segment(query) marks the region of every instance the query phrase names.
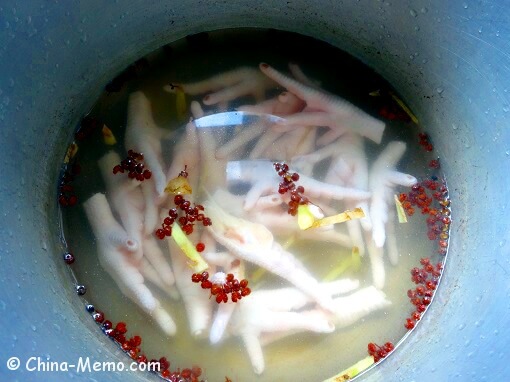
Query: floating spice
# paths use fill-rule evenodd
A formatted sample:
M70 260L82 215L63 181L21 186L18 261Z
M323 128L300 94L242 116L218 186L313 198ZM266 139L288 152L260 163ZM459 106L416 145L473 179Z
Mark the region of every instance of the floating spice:
M294 217L298 212L298 207L301 205L307 205L309 202L308 198L303 195L305 189L301 186L296 186L295 182L297 182L300 177L298 173L291 173L287 164L283 163L279 163L275 162L273 165L275 170L282 180L279 184L278 193L282 195L290 192L290 200L288 204L288 213Z
M388 98L388 96L397 104L395 105L388 100L388 105L383 106L380 110L379 113L381 116L390 120L401 120L408 121L409 119L416 124L420 123L417 118L407 105L397 96L393 92L389 91L382 91L379 89L373 91L369 92L369 96L376 97L381 97ZM403 113L399 110L397 110L397 105L403 112Z
M429 240L438 241L438 253L444 256L447 252L448 242L451 219L450 201L448 197L448 190L445 179L441 183L436 176L432 176L430 179L426 179L412 186L411 191L407 194L400 194L398 198L409 217L414 214L413 206L420 208L422 214L427 216L426 221L428 227L427 236ZM426 190L430 190L428 194Z
M315 222L324 217L322 213L317 206L309 203L305 205L298 205L298 211L297 215L298 219L298 225L301 230L304 230L312 227Z
M188 238L179 225L174 223L172 226L172 237L176 243L179 247L190 260L189 264L195 273L201 273L210 267L205 260L201 257L195 246Z
M146 169L143 163L144 157L142 153L138 153L132 150L128 150L128 156L112 169L113 173L114 174L127 172L130 179L135 179L139 181L143 181L151 178L152 174L150 170Z
M202 374L202 369L196 365L191 368L176 369L172 372L170 368L170 362L164 357L149 360L146 355L142 353L141 347L142 341L142 336L135 335L128 338L126 335L128 331L127 325L123 322L119 322L115 325L110 321L105 319L104 313L94 308L94 306L89 304L85 307L94 320L100 327L105 335L106 335L118 344L119 346L131 359L140 364L145 364L144 370L156 372L162 377L168 380L186 382L198 382L199 378Z
M394 346L391 342L387 342L382 346L380 346L374 343L369 343L367 347L367 350L370 356L373 356L375 362L379 362L382 358L385 358L388 354L394 350Z
M374 358L375 357L371 356L371 355L359 361L355 364L334 376L322 382L342 382L347 381L353 378L363 371L367 369L375 363Z
M430 138L427 133L419 133L419 143L425 150L426 151L430 152L433 151L433 146L430 141Z
M176 114L179 120L185 120L188 115L188 106L186 97L186 93L181 85L169 83L171 84L164 86L164 90L172 94L175 94L176 99L175 97Z
M397 213L399 223L406 223L408 222L406 214L403 206L397 195L394 195L394 197Z
M244 297L248 296L251 292L246 279L238 280L232 273L226 274L222 272L218 272L210 277L208 272L203 272L201 273L194 273L192 276L192 282L201 284L202 289L210 289L211 295L215 297L215 301L219 304L228 302L228 298L229 294L232 302L236 303Z
M428 166L431 168L438 169L440 168L440 162L438 157L437 159L433 159L429 162Z
M64 164L68 164L76 155L78 151L78 145L74 142L70 144L66 152L64 159Z
M63 207L73 206L77 204L78 200L77 195L76 197L74 186L71 184L74 180L75 176L79 174L81 170L79 165L75 162L72 166L68 164L65 167L66 169L62 175L60 180L58 198L59 205Z
M65 254L64 252L63 258L66 264L70 265L74 263L75 259L74 255L70 252L66 252Z
M423 258L419 260L422 268L415 267L411 269L411 280L418 286L413 290L408 290L407 294L411 303L415 308L410 317L406 319L405 328L409 330L413 329L430 303L434 292L436 288L444 265L440 262L435 265L432 264L429 258Z
M201 205L190 206L192 204L181 195L176 195L174 198L174 203L177 208L171 208L168 212L168 216L164 218L161 228L155 231L155 236L162 240L167 236L172 236L172 226L174 222L178 222L183 231L188 235L192 233L194 229L195 222L199 222L205 227L212 225L211 219L204 214L204 207ZM205 247L198 251L203 251Z
M104 124L102 130L103 140L106 145L112 146L116 144L118 142L117 141L111 130Z
M402 109L411 119L415 124L418 124L419 122L417 118L414 114L404 102L397 96L392 92L389 92L389 93L392 98Z
M178 176L170 180L165 188L164 192L168 194L179 195L192 194L192 188L187 178L188 174L186 171L187 165L184 170L180 172Z
M312 228L316 228L335 224L340 223L351 220L365 217L364 211L360 208L356 208L353 210L347 210L339 214L331 216L316 220L306 229Z

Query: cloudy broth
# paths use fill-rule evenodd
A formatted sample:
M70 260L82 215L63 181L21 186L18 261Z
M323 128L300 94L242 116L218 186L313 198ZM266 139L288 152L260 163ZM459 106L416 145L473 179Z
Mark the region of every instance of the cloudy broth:
M224 381L226 376L233 381L325 380L368 356L367 344L398 344L418 321L412 318L412 312L425 310L441 273L436 264L444 262L448 241L450 214L445 178L428 137L386 81L356 59L324 43L298 35L270 30L231 30L191 36L164 47L133 64L107 86L73 137L79 151L62 167L67 173L58 185L65 242L74 259L66 259L75 278L87 289L82 298L114 324L124 322L127 327L126 340L137 334L142 340L139 353L150 359L168 358L171 372L199 366L202 372L197 380ZM296 287L308 302L287 311L298 314L309 312L337 325L329 333L305 330L290 334L276 324L269 323L256 338L262 342L263 370L257 369L242 340L243 324L237 305L219 343L212 344L209 338L211 323L198 335L192 335L182 290L187 287L205 295L214 319L218 306L210 292L188 278L189 283L165 288L145 278L145 284L174 322L178 332L172 336L165 333L160 324L121 291L116 278L104 270L98 255L98 242L82 204L98 193L105 194L117 222L127 230L107 188L98 161L109 152L115 152L122 161L130 150L138 151L126 130L130 107L138 116L145 105L161 146L161 163L166 182L185 170L193 187L192 195L182 195L205 207L203 213L211 218L212 225L207 227L195 220L193 234L188 237L194 245L204 241L207 251L228 252L241 262L241 278L248 280L251 293L232 305L248 304L252 298L264 301L259 291ZM258 68L262 62L311 89L312 93L327 92L356 106L355 119L341 120L342 113L333 116L334 127L304 127L274 129L275 121L248 108L243 121L226 126L207 119L213 114L237 110L242 106L279 99L284 109L289 103L288 93L297 104L288 115L324 112L309 100L271 79ZM245 220L270 233L274 240L258 251L259 255L284 252L301 261L310 278L321 283L344 279L359 281L355 289L332 296L334 286L320 287L327 298L323 301L300 282L293 282L238 255L225 242L245 243ZM298 229L296 216L288 214L290 192L277 193L282 178L272 164L284 162L290 166L289 175L300 174L294 185L307 184L302 195L326 217L362 206L375 219L387 213L388 223L383 225L383 250L373 250L376 227L362 227L357 220L338 224L325 228ZM238 81L268 81L267 87L254 86L259 92L246 91L230 100L208 105L208 96L221 88L194 94L183 85L212 78L245 67L258 75L239 75ZM414 186L377 187L396 174L380 174L374 165L395 142L406 146L394 169L417 179ZM150 237L158 245L170 267L175 256L185 256L174 244L171 258L168 244L173 238L159 239L157 233L169 209L176 207L172 193L166 199L154 197L158 223L141 238ZM200 147L198 164L167 173L183 142ZM345 305L340 322L327 307L333 298L352 298L360 311L366 305L368 312L349 322ZM273 191L261 190L260 196L284 197L274 206L256 205L247 212L245 195L260 182L274 185ZM380 139L369 130L361 137L355 126L364 125L365 117L376 131L380 121L386 125ZM144 182L156 193L157 172L147 164L147 152L143 152L145 166L153 175ZM368 197L340 197L341 187L371 193ZM383 294L385 303L360 301L368 287L372 296ZM234 148L227 146L251 129L261 130ZM394 194L406 211L407 223L399 223ZM279 310L262 304L260 318L283 317L271 315ZM325 198L314 180L335 185ZM226 228L219 222L224 211L237 219ZM102 134L103 124L112 132L117 143L105 142ZM185 150L179 161L188 166L193 160L194 151ZM194 112L198 118L191 137L186 126ZM383 204L372 203L372 192L384 191ZM200 234L209 230L225 240L205 239ZM113 175L113 166L109 166L112 177L128 182L127 172ZM356 187L355 176L365 178L362 189ZM232 90L236 86L223 79L225 88ZM433 269L426 273L427 262L428 258ZM198 110L193 108L191 101L199 102ZM353 232L361 235L361 240L352 237ZM284 272L293 272L294 268L284 268Z

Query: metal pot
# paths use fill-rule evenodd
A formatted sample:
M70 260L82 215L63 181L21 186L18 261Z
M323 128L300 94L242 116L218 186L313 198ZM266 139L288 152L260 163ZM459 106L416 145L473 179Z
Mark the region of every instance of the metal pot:
M510 373L507 356L509 277L510 227L506 213L509 204L504 192L509 189L510 137L508 125L510 74L509 35L510 7L494 1L483 2L427 0L361 1L214 1L146 1L136 0L61 2L3 0L0 9L0 68L0 109L2 153L1 179L0 282L0 325L3 334L0 349L0 375L2 380L67 380L73 376L93 380L151 380L154 375L126 372L121 373L29 372L25 366L30 357L73 363L81 356L118 361L126 359L112 342L100 335L73 292L59 248L55 194L59 163L65 146L79 117L88 110L109 80L129 63L162 45L192 33L228 27L269 27L298 32L324 40L349 52L377 70L403 95L433 138L448 177L454 214L450 257L439 293L421 325L389 359L366 375L366 381L393 380L501 380ZM6 361L16 355L22 363L17 371L6 370Z

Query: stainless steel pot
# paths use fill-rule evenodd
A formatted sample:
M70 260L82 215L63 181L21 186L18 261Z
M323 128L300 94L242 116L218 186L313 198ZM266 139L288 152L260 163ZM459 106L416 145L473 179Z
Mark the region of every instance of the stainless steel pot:
M510 373L507 344L510 301L510 228L506 192L510 187L510 135L508 125L510 74L510 5L490 0L485 2L428 0L288 1L149 1L135 0L64 2L4 0L0 5L0 96L1 150L0 313L0 379L27 381L78 379L83 380L147 380L155 377L140 373L79 373L73 372L37 373L24 370L29 357L74 362L82 355L98 359L125 360L111 342L99 335L71 287L57 242L55 193L58 166L73 126L113 76L131 62L163 44L193 33L227 27L273 27L313 36L344 49L376 69L403 95L433 138L449 180L454 216L451 250L444 281L425 321L389 359L366 376L368 381L405 381L504 380ZM5 364L12 355L21 358L20 370L8 371Z

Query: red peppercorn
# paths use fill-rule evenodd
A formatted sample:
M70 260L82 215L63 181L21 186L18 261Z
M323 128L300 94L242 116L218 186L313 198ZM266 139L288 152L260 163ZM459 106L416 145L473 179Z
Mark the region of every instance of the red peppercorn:
M415 322L411 319L410 318L406 319L406 321L405 328L409 330L413 329L415 326Z
M155 231L156 238L157 236L160 240L164 239L165 235L164 231L162 230L164 229L159 229Z
M111 321L107 320L105 320L102 325L105 330L111 329L112 328L112 324Z
M387 352L383 349L380 349L377 354L379 358L385 358L387 356Z
M432 290L434 290L436 287L437 286L433 283L435 282L429 281L427 281L426 284L427 289Z
M438 169L440 168L440 164L438 159L434 159L429 162L429 167L433 168Z
M213 285L211 288L211 294L213 295L217 295L223 291L222 287L218 285Z
M195 273L193 274L192 275L192 282L197 283L202 281L202 275L200 274Z
M241 294L237 293L239 292L234 292L233 294L232 292L231 298L232 302L236 302L242 298Z
M68 206L69 202L68 204L68 199L63 195L61 195L58 200L59 204L64 207Z
M181 377L187 379L185 378L190 378L192 374L192 373L191 369L186 368L184 369L183 369L181 373Z
M203 252L205 250L205 246L204 244L200 242L200 244L199 242L196 246L196 250L199 252Z
M74 255L72 253L68 252L63 255L65 263L69 265L74 263L75 259Z
M125 323L124 322L120 322L116 324L115 331L116 329L119 333L123 334L127 332L127 328Z
M96 310L96 311L92 316L94 320L98 323L103 323L104 319L104 314L101 312Z
M445 216L441 219L444 224L449 224L451 223L451 219L447 216Z
M170 365L170 362L165 358L167 357L161 357L159 360L160 365L161 369L161 370L165 370L169 369Z
M140 336L136 335L133 337L132 337L130 341L133 347L137 347L141 345L142 341L142 338Z
M187 234L185 235L191 235L189 234L193 233L193 225L189 224L188 224L183 227L182 226L182 230Z
M412 304L416 306L420 305L421 303L421 299L419 298L413 298L411 301Z
M201 368L197 366L193 366L192 368L192 372L193 376L197 377L197 378L202 374L202 370Z

